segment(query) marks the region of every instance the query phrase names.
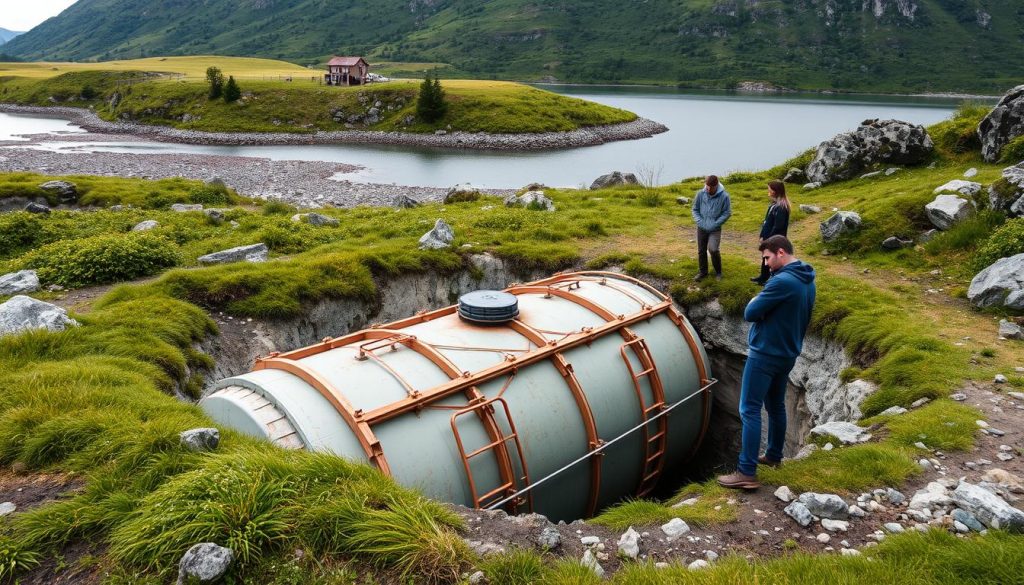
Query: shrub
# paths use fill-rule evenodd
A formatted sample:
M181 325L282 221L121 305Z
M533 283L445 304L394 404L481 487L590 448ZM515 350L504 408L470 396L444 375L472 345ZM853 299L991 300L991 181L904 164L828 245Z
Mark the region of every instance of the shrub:
M208 99L213 100L217 99L222 96L224 87L224 79L223 74L219 68L215 67L209 67L206 71L206 78L209 85Z
M646 190L639 195L637 199L640 204L645 207L657 207L661 205L662 201L657 191L652 189L653 190Z
M1015 164L1024 160L1024 134L1014 139L1002 148L1000 162L1008 164Z
M14 256L37 245L43 236L43 224L35 215L25 212L14 212L0 215L0 258Z
M420 87L416 107L417 116L426 123L432 123L442 119L447 111L447 104L445 101L445 95L438 78L431 79L429 72L425 77Z
M231 192L224 185L211 185L207 184L193 190L189 194L189 199L194 203L206 205L228 205L234 202Z
M975 104L965 104L956 112L952 118L929 127L928 131L939 151L956 154L980 151L981 146L976 127L988 112L988 108Z
M168 240L156 235L144 233L108 234L73 240L58 241L42 247L31 255L27 262L28 267L37 269L40 280L69 287L75 287L129 280L157 273L163 269L176 265L181 260L175 248Z
M288 215L293 214L297 211L296 207L280 201L270 200L263 205L262 212L265 215Z
M975 258L975 267L980 270L986 267L1001 258L1012 256L1024 252L1024 218L1017 218L1008 221L989 236L988 240L981 246Z
M224 101L227 103L231 103L237 101L241 96L241 91L237 83L232 76L229 76L227 82L224 87L223 94Z

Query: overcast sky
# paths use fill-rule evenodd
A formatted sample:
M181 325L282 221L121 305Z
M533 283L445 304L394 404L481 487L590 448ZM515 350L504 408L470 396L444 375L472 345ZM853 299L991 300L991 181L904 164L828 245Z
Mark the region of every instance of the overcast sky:
M76 0L0 0L0 27L14 31L27 31L50 17L55 16L69 6L74 4Z

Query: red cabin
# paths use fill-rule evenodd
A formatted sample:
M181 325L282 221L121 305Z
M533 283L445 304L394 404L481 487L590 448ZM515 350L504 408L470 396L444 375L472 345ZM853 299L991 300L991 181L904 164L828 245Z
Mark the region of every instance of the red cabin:
M346 86L363 85L368 81L369 65L367 61L361 57L341 57L335 56L327 63L328 71L324 77L325 85L331 85Z

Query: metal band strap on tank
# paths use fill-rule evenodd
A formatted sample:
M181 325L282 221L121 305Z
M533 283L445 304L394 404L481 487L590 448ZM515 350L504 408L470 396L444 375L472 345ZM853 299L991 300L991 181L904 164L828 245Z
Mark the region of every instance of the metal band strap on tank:
M360 420L352 406L345 397L316 371L301 363L272 353L269 357L256 359L255 370L270 369L285 371L298 377L317 390L323 397L327 399L348 425L359 442L370 461L385 475L391 475L390 469L380 443L367 422Z
M667 314L682 334L690 349L691 354L696 362L702 387L706 388L702 401L703 413L701 429L698 436L686 458L688 462L696 453L698 448L707 432L709 426L712 403L710 384L707 373L707 367L705 363L697 341L692 334L686 324L685 317L672 306Z

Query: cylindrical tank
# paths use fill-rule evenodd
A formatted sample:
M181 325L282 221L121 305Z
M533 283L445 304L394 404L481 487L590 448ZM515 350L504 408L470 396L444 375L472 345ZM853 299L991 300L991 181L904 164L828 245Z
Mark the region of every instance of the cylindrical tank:
M460 318L457 305L256 360L254 372L221 380L200 405L217 422L286 447L328 451L373 464L399 482L435 499L484 508L515 495L505 507L515 512L536 511L556 520L585 517L626 496L647 494L665 467L683 464L697 448L705 432L711 406L709 362L693 328L665 295L639 280L615 273L575 272L505 289L518 301L518 314L501 324L479 324ZM586 460L550 477L568 463L582 457ZM606 444L638 426L632 433Z

